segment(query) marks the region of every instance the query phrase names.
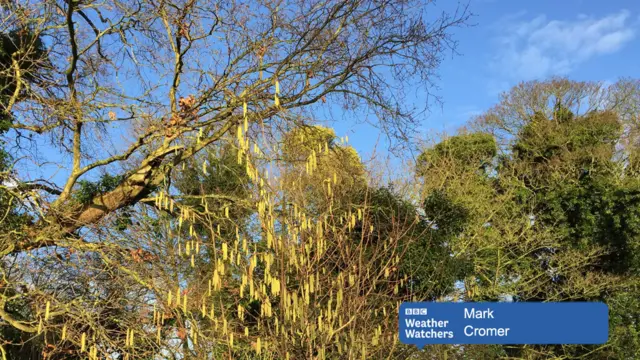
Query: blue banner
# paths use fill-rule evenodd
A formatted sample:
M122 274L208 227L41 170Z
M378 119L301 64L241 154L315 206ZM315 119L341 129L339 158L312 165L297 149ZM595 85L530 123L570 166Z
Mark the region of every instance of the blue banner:
M401 304L399 311L399 323L400 341L406 344L414 344L420 347L431 344L604 344L608 339L608 308L606 304L595 302L564 302L560 303L520 302L479 302L475 303L435 302L408 302Z

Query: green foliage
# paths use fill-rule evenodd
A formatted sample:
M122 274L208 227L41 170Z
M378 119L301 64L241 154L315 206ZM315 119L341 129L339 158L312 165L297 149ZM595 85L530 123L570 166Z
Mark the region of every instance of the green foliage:
M640 188L637 181L619 184L601 179L595 179L587 178L575 184L558 184L546 191L536 193L538 205L539 221L554 227L565 236L566 241L571 243L575 247L584 249L591 244L596 244L604 246L608 249L608 254L602 257L598 267L603 270L618 274L639 274L640 264L638 260L638 241L640 237Z
M489 357L508 356L516 358L609 358L630 359L638 357L640 346L640 304L638 300L638 280L640 265L640 180L634 176L635 158L632 153L626 159L618 154L623 128L617 113L610 111L593 111L579 115L575 114L560 100L550 109L536 111L528 118L502 120L492 119L496 124L517 123L522 124L512 143L511 151L501 157L491 177L476 171L479 167L492 161L496 155L495 142L491 135L479 133L452 137L424 152L418 160L418 172L425 180L425 212L454 251L458 251L457 260L464 271L458 272L458 280L464 280L467 300L494 300L504 295L512 295L516 301L605 301L610 307L610 340L607 346L508 346L497 352L486 347L470 347L468 355L474 357L485 349L494 355L483 355ZM502 113L513 115L507 105Z
M284 160L290 163L304 161L310 156L313 151L319 152L324 151L325 143L328 148L333 149L337 146L336 141L336 135L333 129L321 126L301 126L287 132L283 140L282 152Z
M497 154L497 145L495 139L490 134L478 133L465 134L454 136L439 143L432 148L424 152L418 157L417 162L418 174L421 175L430 167L444 159L450 159L460 163L479 168L486 166Z
M609 254L601 259L599 267L604 270L621 274L636 268L636 256L630 248L637 240L640 229L638 222L639 211L638 204L638 182L628 178L620 178L614 171L620 167L614 157L615 147L621 135L621 126L616 114L609 112L592 112L577 118L569 110L561 109L562 121L545 120L538 117L524 127L514 147L515 157L510 165L532 190L538 221L549 226L553 226L572 245L583 250L594 244L605 246Z
M306 126L293 129L284 135L281 151L284 169L282 179L290 191L288 195L292 201L302 204L315 214L325 211L328 204L326 200L328 186L336 200L333 204L334 209L342 208L346 209L351 201L359 201L358 196L366 192L367 186L364 167L357 151L352 147L339 142L333 130L322 126Z
M17 82L15 77L13 68L15 59L20 70L22 82L37 83L43 72L43 66L47 60L47 53L42 39L27 28L21 28L4 33L0 33L0 69L12 69L0 75L0 121L0 132L6 131L10 128L11 120L11 116L5 112L4 108L17 89Z
M602 112L592 112L580 117L575 117L566 109L564 121L548 120L538 114L532 118L530 122L522 128L513 147L514 156L520 161L534 165L543 164L538 170L551 170L565 174L582 174L610 168L615 146L621 135L621 124L616 114L608 111ZM546 171L540 174L542 179L553 180Z
M573 112L559 100L557 100L553 110L553 116L554 120L560 123L568 123L573 120L575 116Z
M248 181L244 164L237 164L237 150L231 145L225 145L219 149L215 149L209 152L202 158L195 158L183 169L178 172L173 184L182 194L189 195L219 194L234 195L242 197L248 193L246 188ZM206 162L207 174L202 171L202 162Z
M610 334L609 349L606 351L611 358L626 359L635 359L640 357L640 289L635 285L617 293L606 299L608 305L610 310L609 314L610 320Z
M37 75L41 62L45 61L47 55L45 47L41 37L33 33L33 31L27 28L20 28L4 33L0 33L0 64L5 68L11 68L14 58L16 59L25 80L33 80ZM2 94L9 90L7 79L3 79Z
M77 182L78 188L74 195L75 199L82 204L90 204L96 195L106 193L114 189L123 181L124 177L120 175L113 176L108 174L105 174L96 182L85 180L81 180Z
M193 158L186 167L175 173L172 184L181 195L188 196L183 203L203 212L206 204L206 209L221 209L229 206L229 220L223 222L223 232L230 234L235 233L235 225L242 227L250 213L247 209L244 202L248 200L250 192L250 181L244 165L237 162L237 149L230 143L217 149L213 149L207 153L203 157ZM205 161L206 173L202 170Z
M409 280L404 290L419 294L421 299L434 300L448 294L452 289L456 280L460 275L459 263L455 262L449 255L451 251L447 243L449 233L445 233L432 229L427 218L420 216L416 206L405 200L390 187L383 187L369 190L366 201L369 209L368 211L375 230L369 241L373 243L380 243L386 241L388 237L399 236L398 228L402 229L401 236L406 240L402 242L404 248L397 249L402 255L399 264L399 272L401 278L406 275ZM359 241L361 234L357 229L353 234L354 241Z
M126 210L119 212L116 217L114 226L117 231L122 231L126 230L129 226L133 225L132 215L128 208Z
M437 227L438 232L448 235L456 235L462 232L470 217L469 211L463 205L456 203L442 190L435 190L425 199L424 204L425 216L429 219L434 222Z

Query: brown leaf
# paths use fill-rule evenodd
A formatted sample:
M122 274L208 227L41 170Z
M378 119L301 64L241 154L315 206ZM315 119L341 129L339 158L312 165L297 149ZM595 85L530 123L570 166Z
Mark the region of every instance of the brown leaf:
M186 329L181 327L177 329L177 336L182 340L184 340L186 337Z

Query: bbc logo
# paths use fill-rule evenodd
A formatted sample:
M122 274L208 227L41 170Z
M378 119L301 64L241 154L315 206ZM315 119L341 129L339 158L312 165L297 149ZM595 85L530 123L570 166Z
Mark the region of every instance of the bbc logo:
M427 308L406 308L405 311L405 315L427 315Z

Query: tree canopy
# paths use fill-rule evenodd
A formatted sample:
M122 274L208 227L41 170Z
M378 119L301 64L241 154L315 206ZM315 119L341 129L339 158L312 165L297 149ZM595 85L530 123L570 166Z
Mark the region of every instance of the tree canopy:
M611 307L610 341L602 346L508 346L493 349L492 356L524 358L634 358L640 354L637 344L637 306L627 300L638 292L639 182L629 155L635 153L635 144L627 141L634 126L620 109L628 109L630 104L616 104L601 99L601 103L579 113L578 98L601 95L602 89L597 84L556 80L521 84L504 95L500 103L475 120L476 132L453 136L425 151L418 160L417 168L431 218L444 233L454 231L448 240L458 262L467 264L463 282L466 300L555 301L603 301ZM617 99L616 89L633 90L631 82L611 86L609 95ZM488 349L475 347L468 352L484 352ZM595 93L585 94L591 88Z
M344 135L327 126L319 114L341 107L346 113L363 109L394 144L406 145L420 123L420 110L399 93L417 84L428 91L445 52L456 47L451 31L468 23L470 14L463 5L445 13L426 0L343 1L58 0L0 1L0 272L0 349L3 359L482 359L505 358L630 359L640 357L640 193L638 137L639 82L629 78L610 85L565 79L525 82L504 93L496 105L471 121L469 128L423 149L411 169L407 166L381 180ZM610 308L610 342L601 346L432 346L423 350L398 343L398 306L405 301L461 301L604 301Z
M446 50L455 48L451 29L467 24L470 15L464 7L442 13L428 1L260 1L138 0L76 1L41 0L23 2L5 1L0 4L0 108L2 139L0 208L3 212L0 239L2 282L0 286L0 351L4 357L153 359L158 358L350 358L403 353L394 337L396 304L413 296L409 283L412 269L399 270L400 262L414 241L426 246L424 219L415 216L413 206L394 191L369 187L364 164L345 138L339 141L331 129L315 127L314 110L335 106L375 113L377 125L398 142L419 123L415 107L395 95L408 84L430 85ZM446 291L447 286L424 284L431 298ZM431 270L438 254L434 263L423 261L415 265Z

